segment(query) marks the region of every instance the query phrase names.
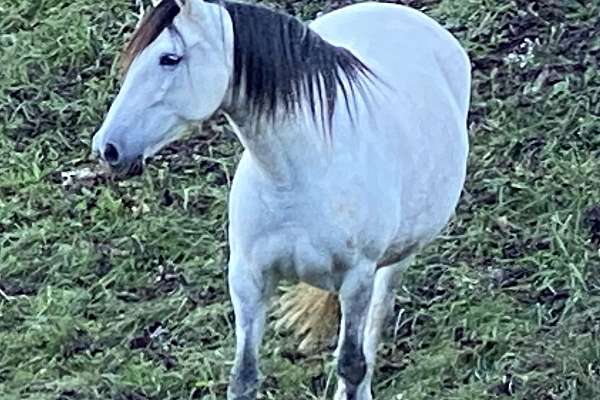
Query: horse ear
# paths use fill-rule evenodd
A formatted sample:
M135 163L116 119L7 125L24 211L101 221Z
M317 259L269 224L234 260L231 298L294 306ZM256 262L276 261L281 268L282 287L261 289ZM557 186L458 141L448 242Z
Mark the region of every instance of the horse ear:
M207 11L206 4L204 0L185 0L184 7L184 12L195 19L199 20L203 20ZM180 1L182 0L177 0Z
M192 11L194 0L174 0L180 9L183 15L192 15ZM198 0L201 1L203 0Z

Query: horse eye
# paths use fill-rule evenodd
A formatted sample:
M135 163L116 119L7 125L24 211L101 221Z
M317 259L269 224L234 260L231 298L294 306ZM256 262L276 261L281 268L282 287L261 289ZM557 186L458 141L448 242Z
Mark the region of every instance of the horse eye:
M178 56L179 55L168 53L170 54L165 54L160 57L160 61L159 62L161 66L172 66L176 65L180 62L182 57Z

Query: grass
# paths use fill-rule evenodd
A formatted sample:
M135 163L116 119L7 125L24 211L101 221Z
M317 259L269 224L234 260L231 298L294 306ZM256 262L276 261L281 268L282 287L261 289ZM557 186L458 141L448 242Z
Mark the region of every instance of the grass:
M0 301L0 399L223 399L233 352L232 311L226 288L226 205L229 182L241 149L221 120L212 121L189 140L166 148L143 176L124 182L86 181L65 183L61 174L88 165L89 142L118 86L115 64L120 46L136 24L137 10L129 1L55 0L20 2L0 0L0 66ZM455 400L512 399L567 400L600 398L600 35L600 1L415 0L409 3L435 17L456 34L472 56L474 81L470 127L472 147L468 180L458 212L446 235L421 255L398 289L397 322L381 351L375 385L376 398L406 400L434 399ZM334 381L331 357L327 352L307 357L297 353L294 339L270 328L263 349L263 399L317 399L331 394ZM305 18L346 3L279 0L275 5Z

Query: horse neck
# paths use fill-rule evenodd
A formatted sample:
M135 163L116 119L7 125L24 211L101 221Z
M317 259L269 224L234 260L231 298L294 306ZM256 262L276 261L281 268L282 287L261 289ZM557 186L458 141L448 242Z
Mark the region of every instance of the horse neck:
M270 181L273 185L283 190L291 188L298 181L299 169L299 160L304 159L308 155L317 158L323 151L325 140L318 135L320 131L316 126L311 128L313 124L311 119L306 117L302 112L292 116L275 118L257 117L238 109L231 109L226 110L239 130L235 129L238 138L254 164L264 177Z
M328 44L299 21L259 6L228 2L227 7L235 26L239 28L234 39L234 58L241 64L251 59L252 64L235 66L229 90L221 108L230 114L240 128L237 136L259 170L279 187L286 187L298 182L298 175L306 172L306 162L321 164L320 158L328 142L323 140L323 129L315 120L323 114L324 122L328 114L320 112L328 106L329 99L334 99L337 89L335 83L348 77L339 77L338 64L343 62L347 69L358 68L348 54L340 54L341 50ZM295 67L303 64L299 58L307 55L306 47L316 63L305 70ZM319 84L321 88L308 94L301 91L308 84ZM246 72L258 69L260 73L255 76L245 76ZM266 65L272 68L280 68L280 73L274 74L272 69L260 69ZM277 41L278 45L265 48L262 44ZM267 82L268 78L277 75L278 82ZM286 46L291 46L282 54L276 53ZM253 85L250 89L245 86L248 78ZM250 29L261 23L261 29ZM291 97L280 94L292 92ZM294 109L300 101L303 106ZM266 35L270 28L273 35Z

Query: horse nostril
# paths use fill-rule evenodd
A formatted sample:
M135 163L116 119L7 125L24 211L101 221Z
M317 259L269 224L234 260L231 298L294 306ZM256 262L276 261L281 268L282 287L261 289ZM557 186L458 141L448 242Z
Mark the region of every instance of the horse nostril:
M105 147L103 155L104 160L108 162L109 164L113 165L118 163L119 161L119 153L117 149L113 144L109 143L105 145Z

